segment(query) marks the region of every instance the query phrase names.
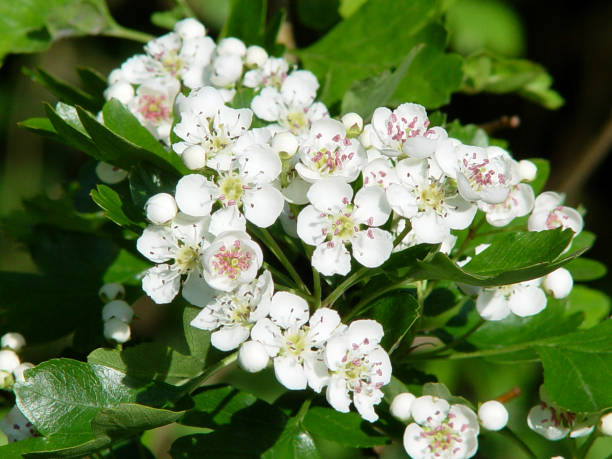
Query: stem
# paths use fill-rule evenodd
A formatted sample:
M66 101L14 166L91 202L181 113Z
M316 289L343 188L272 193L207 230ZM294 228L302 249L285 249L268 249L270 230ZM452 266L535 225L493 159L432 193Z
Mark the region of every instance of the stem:
M185 391L190 394L192 392L196 389L204 382L216 373L222 369L232 364L236 361L238 356L238 352L236 351L205 370L204 370L202 374L194 378L184 386L187 390Z
M313 282L313 287L314 291L313 295L315 303L314 305L315 309L319 308L321 305L321 281L319 272L312 266Z
M309 295L310 291L301 278L281 248L269 232L265 229L261 228L257 228L254 232L262 242L264 242L270 250L276 257L287 271L297 286Z
M301 297L307 301L308 302L313 304L317 304L317 302L316 298L310 295L308 295L301 291L297 289L280 284L275 284L275 288L276 290L285 291L289 292Z
M270 271L273 276L278 278L280 281L286 284L293 284L293 281L287 276L275 268L270 265L266 262L264 262L263 265L264 268Z
M463 342L483 325L487 322L483 319L480 320L466 332L443 346L437 349L435 349L429 352L419 353L418 355L419 359L424 358L429 358L437 355L443 352L454 348Z
M411 283L404 280L390 285L380 290L376 291L363 299L345 316L344 320L348 321L354 317L368 310L371 302L375 300L379 297L391 291L410 285Z
M369 268L363 267L357 270L340 284L322 301L321 306L327 307L331 307L334 303L344 292L358 281L364 274L368 272Z
M311 404L312 400L311 398L307 398L303 403L295 417L298 423L301 423L306 415Z
M530 459L537 459L537 457L525 442L521 439L511 430L507 427L500 431L501 434L514 441L521 449L525 453L529 456Z
M189 17L194 17L196 16L194 12L188 4L186 0L174 0L177 6L180 6L184 11L187 15Z
M393 246L395 247L400 244L412 228L410 221L406 219L404 219L405 223L405 227L403 231L397 236L393 242Z
M599 436L599 432L595 429L589 436L585 442L579 449L577 453L577 457L580 459L584 459L587 455L593 445L595 441Z
M120 38L131 40L139 42L146 43L154 38L154 37L146 33L131 29L122 27L117 25L117 26L109 30L103 32L102 35L111 37Z

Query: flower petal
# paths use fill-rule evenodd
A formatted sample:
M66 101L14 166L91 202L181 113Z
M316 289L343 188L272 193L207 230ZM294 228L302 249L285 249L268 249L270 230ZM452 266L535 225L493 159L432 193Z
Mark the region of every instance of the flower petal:
M329 241L330 242L325 242L317 246L312 255L311 263L313 267L322 274L326 276L330 276L336 274L345 275L349 273L351 268L351 257L344 244L339 242Z
M353 257L362 265L368 267L377 267L383 264L390 256L393 249L393 236L387 231L376 228L371 228L367 230L357 232L351 241Z
M180 210L185 213L192 216L203 216L210 215L212 205L219 195L219 191L215 185L205 177L199 174L190 174L183 177L178 181L175 195L175 199Z
M288 329L292 327L299 327L308 321L309 313L308 303L302 298L294 294L287 292L281 291L275 293L271 300L270 311L270 317L273 322L284 329Z
M303 368L299 363L296 358L288 356L277 356L274 360L274 365L275 375L277 379L282 385L291 390L302 390L307 388L307 378Z
M222 351L230 351L236 349L238 346L249 338L250 331L248 328L238 325L231 326L227 326L221 327L218 331L211 333L211 345Z
M269 184L262 184L250 190L245 191L243 197L243 210L247 219L252 223L261 228L266 228L272 225L278 218L284 206L284 198L280 191Z
M152 300L158 304L166 304L171 302L176 296L180 288L180 272L169 265L165 264L161 264L149 269L146 273L142 281L142 288Z

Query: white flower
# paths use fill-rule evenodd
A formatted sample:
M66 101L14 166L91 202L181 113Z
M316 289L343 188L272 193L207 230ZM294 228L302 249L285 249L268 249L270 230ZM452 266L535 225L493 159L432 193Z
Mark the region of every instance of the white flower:
M108 303L103 307L102 312L102 317L105 322L114 317L128 324L132 321L134 314L132 307L126 302L122 300L115 300Z
M10 373L21 363L19 357L13 350L8 349L0 350L0 370Z
M391 414L396 418L404 422L409 420L411 416L411 411L412 405L416 398L414 395L408 392L403 392L394 397L389 409Z
M320 180L312 185L307 194L311 203L298 214L297 229L299 237L307 244L317 246L312 255L312 264L322 275L347 274L350 270L350 256L345 244L351 243L353 256L358 262L367 267L378 267L389 258L393 245L391 233L375 227L385 224L390 214L391 210L386 201L383 190L377 187L367 187L359 190L352 205L353 190L342 178L333 177Z
M13 406L8 412L0 421L0 429L7 437L9 443L20 441L31 437L40 436L34 427L17 406Z
M564 195L553 192L543 192L536 198L533 212L529 218L528 223L528 229L531 231L539 231L555 229L560 227L564 229L570 228L574 233L575 236L580 233L583 227L583 221L582 217L575 209L562 205L564 199Z
M104 336L109 340L115 341L122 344L130 340L131 336L131 330L129 325L123 321L117 318L113 317L104 322Z
M255 373L260 371L266 368L269 361L269 357L264 345L257 341L246 341L240 347L238 358L238 363L246 372Z
M197 170L204 169L206 165L206 152L201 146L197 145L192 145L187 148L183 151L181 155L181 159L183 163L188 169L193 170Z
M242 284L250 282L255 279L257 273L263 262L263 254L258 244L253 241L247 233L238 231L228 231L218 235L210 245L203 253L201 258L202 262L204 279L213 289L230 292Z
M478 201L478 206L482 211L486 213L486 219L489 224L498 227L506 226L515 218L524 216L530 213L534 206L535 197L533 190L529 184L520 183L510 188L510 192L507 197L503 202L496 204L489 204L483 201Z
M12 350L18 352L26 345L26 341L22 334L15 332L10 332L3 335L0 340L0 346L3 348L7 348Z
M266 87L251 101L251 108L256 115L263 120L271 122L277 122L280 126L296 135L301 136L306 135L313 121L329 117L326 107L320 102L314 102L319 85L317 79L311 72L300 70L292 72L283 82L280 91L271 87Z
M138 88L134 97L129 100L128 107L141 124L147 128L156 139L161 140L168 144L170 143L169 137L173 121L173 106L174 100L180 89L180 84L175 79L169 78L155 78L144 82Z
M326 177L340 177L349 182L354 181L359 175L362 167L366 162L366 156L365 151L358 140L347 137L344 125L338 121L330 118L326 118L313 122L309 133L300 146L300 161L295 166L296 171L306 181L313 182Z
M428 129L429 121L424 107L420 105L411 103L406 103L399 106L393 111L384 107L377 108L374 112L371 125L376 136L369 136L373 146L387 156L395 157L405 155L415 158L425 158L431 156L435 150L439 142L447 137L446 131L439 127Z
M481 317L486 320L495 321L505 319L511 312L521 317L526 317L534 315L542 311L546 306L547 301L545 293L540 287L541 279L535 279L529 281L513 284L495 287L486 287L481 290L476 301L476 308Z
M191 92L188 97L178 95L177 100L178 111L181 115L181 120L174 128L174 133L184 141L173 144L174 151L180 155L190 146L197 145L204 149L208 166L217 170L229 170L231 166L233 157L232 148L235 142L250 126L252 118L252 112L248 109L233 109L225 106L223 96L217 89L207 86Z
M268 59L268 55L265 49L257 45L253 45L246 48L245 63L249 68L256 67L260 67L264 65Z
M558 299L566 298L571 292L573 285L573 279L571 274L566 268L559 268L543 277L542 285L545 291L550 294L553 298Z
M273 358L275 373L276 377L280 383L289 389L296 390L304 389L309 386L318 393L326 385L329 377L327 369L323 361L323 347L325 343L336 330L340 324L340 318L337 312L328 308L320 308L309 318L309 312L308 305L304 299L288 292L276 292L270 306L270 318L260 319L251 331L252 340L261 342L265 347L269 356Z
M252 88L270 87L277 90L281 89L282 84L285 80L289 71L289 64L285 59L281 58L269 57L262 65L258 65L258 68L247 71L244 76L243 82L244 86ZM248 53L247 55L247 66L248 64Z
M107 283L102 286L99 291L98 294L103 303L107 303L114 300L124 298L125 294L125 289L122 284L116 283Z
M565 414L563 413L559 413L552 407L543 402L542 403L531 408L527 417L527 421L529 428L549 440L556 441L566 437L570 433L570 428L567 426L568 420L564 418Z
M481 405L478 410L478 416L483 427L488 430L493 431L498 431L504 428L507 424L509 415L507 410L503 404L496 400L490 400Z
M290 132L286 131L275 134L271 141L271 146L274 152L283 160L288 159L293 157L297 151L299 144L297 138Z
M191 18L186 18L175 23L174 30L183 40L196 38L201 37L206 35L206 30L205 26L195 19Z
M122 103L127 104L131 101L134 96L134 89L132 85L128 82L123 80L119 80L107 88L104 92L104 96L106 100L116 99Z
M472 221L477 210L475 205L462 198L455 187L441 171L433 160L408 158L399 162L396 167L396 172L400 183L391 183L388 187L386 193L387 199L393 210L401 216L410 218L412 225L412 230L420 241L435 244L449 238L451 229L466 229Z
M605 414L600 418L598 426L599 430L605 435L610 436L612 436L612 412L611 414L610 412Z
M461 404L450 404L445 400L427 395L418 398L413 402L412 413L415 422L407 426L404 433L403 442L406 452L414 459L431 459L438 458L459 459L470 458L476 453L478 446L479 425L476 415L470 408Z
M359 414L365 419L371 422L377 421L378 417L374 410L374 406L382 400L383 394L380 388L389 383L391 376L391 365L388 353L378 344L384 334L381 324L373 320L358 320L353 322L340 333L330 339L325 349L325 361L331 374L326 393L326 399L335 410L342 412L348 412L351 401L350 392L352 392L352 400Z
M358 114L353 112L349 112L342 116L341 120L347 132L347 136L352 138L359 137L363 130L364 123L362 117Z
M192 320L191 325L197 328L205 330L215 330L211 336L211 343L214 347L223 351L233 350L249 338L251 329L256 322L266 316L269 310L274 287L271 274L267 270L254 281L240 285L236 290L219 295L210 303Z
M167 193L159 193L150 197L145 204L145 211L148 220L157 225L161 225L167 223L174 218L175 218L178 210L174 197Z
M530 182L534 180L537 174L537 166L532 162L528 160L522 160L518 162L518 171L521 181Z
M195 305L202 301L202 292L208 289L202 278L202 268L200 258L205 248L209 246L207 231L209 218L195 218L179 213L169 226L157 226L151 225L147 227L137 241L137 248L141 254L156 263L161 263L147 271L143 279L143 290L158 304L170 303L177 294L180 288L182 275L187 275L183 288L183 298ZM165 263L174 259L173 265Z

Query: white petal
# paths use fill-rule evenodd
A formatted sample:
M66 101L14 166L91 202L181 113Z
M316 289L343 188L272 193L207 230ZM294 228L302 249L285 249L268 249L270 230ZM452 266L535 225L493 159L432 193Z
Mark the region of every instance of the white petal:
M253 189L245 191L243 197L243 210L247 219L258 227L266 228L273 224L278 218L284 206L284 199L280 191L269 184L262 184Z
M275 375L278 381L287 388L291 390L302 390L307 388L307 379L303 368L299 363L296 358L288 356L277 356L274 360L274 365Z
M325 347L324 358L327 366L332 372L343 366L344 362L343 362L350 347L350 343L346 334L339 334L329 339Z
M319 84L314 74L308 71L303 70L299 70L291 73L284 81L281 88L281 93L284 100L290 104L302 107L310 106L314 101Z
M288 329L292 327L299 327L308 321L309 313L308 303L303 298L288 292L280 291L275 293L272 299L270 307L270 317L273 322L284 329Z
M223 232L230 231L246 231L246 220L243 214L238 210L237 206L227 206L229 207L222 208L214 212L211 217L208 231L212 234L216 236Z
M557 415L551 407L544 407L541 405L535 405L529 412L527 418L527 422L530 429L543 436L547 439L553 441L557 441L569 435L570 429L553 421L557 419Z
M534 315L542 311L546 306L547 301L545 293L539 287L518 285L514 290L509 299L508 306L513 313L521 317L526 317Z
M328 242L325 242L317 246L313 253L311 261L312 265L317 271L326 276L330 276L336 274L345 275L349 273L351 268L351 257L344 244L336 241L332 241Z
M283 103L281 94L275 88L264 88L251 102L251 108L253 111L260 119L271 122L278 121L281 117L281 111L284 104Z
M265 346L270 357L276 356L282 343L282 330L268 318L263 318L255 324L251 331L251 337L252 339L261 343Z
M358 346L362 352L366 353L375 348L378 344L384 335L384 331L380 323L374 320L366 319L354 321L350 324L346 333L348 341L352 347Z
M182 295L188 302L196 306L203 307L208 305L214 301L215 296L219 293L208 285L204 279L201 272L194 270L188 274L187 278L183 286Z
M309 329L308 336L314 345L321 345L330 338L332 334L337 328L341 321L340 317L337 311L329 308L320 308L315 311L309 321L310 328Z
M376 390L371 394L364 392L358 393L354 393L353 398L353 402L361 417L370 422L374 422L379 419L374 409L374 405L380 402L382 398L382 391ZM379 392L380 397L373 396Z
M175 253L178 249L177 242L171 230L167 227L149 225L143 232L137 241L137 248L140 253L152 261L158 263L164 262L174 258Z
M467 228L472 222L476 213L477 209L476 205L465 200L459 196L453 197L445 200L446 208L446 213L443 218L449 228L459 230Z
M216 329L219 325L219 321L213 313L213 308L207 307L201 310L190 323L190 325L196 328L203 330L212 330Z
M391 212L391 208L386 198L385 192L380 187L366 187L360 189L355 196L354 202L355 208L352 216L354 221L372 226L381 226L387 221Z
M430 442L422 427L415 423L412 423L406 427L403 436L403 444L407 453L411 458L420 459L428 458L431 456L430 451Z
M448 402L442 398L426 395L417 398L412 405L412 416L415 422L423 426L434 427L438 426L446 418L450 408L450 406Z
M310 353L303 356L303 363L304 369L308 382L308 386L312 388L315 392L320 393L323 387L328 384L330 378L329 371L324 361L321 353Z
M302 210L298 216L297 221L297 234L304 242L310 245L317 245L321 243L325 240L327 227L329 226L328 220L326 216L321 216L320 212L315 209L311 204Z
M158 304L163 304L170 303L176 296L180 288L180 273L171 266L166 264L162 264L149 269L146 273L142 281L142 289Z
M248 328L238 325L231 326L224 326L217 331L211 334L211 345L222 351L230 351L236 349L238 346L249 338L250 331Z
M181 178L177 184L175 196L177 204L181 211L189 215L196 216L203 216L210 215L212 205L217 198L219 193L216 186L204 176L197 174L190 174Z
M450 230L448 225L443 218L432 212L422 212L411 218L412 225L412 229L420 240L425 243L436 244L441 242L450 235Z
M336 410L340 412L349 412L349 409L351 401L349 397L348 390L345 379L335 375L332 375L326 391L326 398L329 404Z
M418 205L415 194L406 186L400 184L392 183L388 188L386 193L387 199L392 209L398 214L406 218L410 218L416 215L418 211Z
M371 229L357 232L351 241L353 257L364 266L373 268L382 265L390 256L393 249L393 236L387 231L376 228L369 228Z
M339 213L345 206L351 202L353 195L352 187L341 178L335 177L330 177L318 181L311 186L307 194L309 200L317 210L330 213Z
M504 296L498 289L483 289L478 296L476 303L476 308L480 316L484 319L493 321L502 320L510 314L510 310L507 299Z
M267 145L253 145L244 150L244 156L239 157L240 165L240 173L249 183L269 183L278 177L282 169L282 164L278 155Z

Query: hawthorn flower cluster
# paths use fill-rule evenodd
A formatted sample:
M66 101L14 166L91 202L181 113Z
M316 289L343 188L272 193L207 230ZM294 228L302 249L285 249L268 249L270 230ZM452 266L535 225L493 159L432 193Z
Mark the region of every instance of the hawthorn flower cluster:
M190 173L181 176L173 190L150 196L143 209L150 223L137 240L137 250L154 264L142 277L142 289L158 304L170 303L179 295L202 310L191 325L211 332L211 345L222 351L238 350L239 364L252 373L272 363L277 380L289 390L325 390L327 400L337 411L348 412L351 402L364 419L374 422L378 417L373 408L384 398L381 389L391 378L391 360L380 344L384 331L378 321L363 319L344 324L338 311L311 301L287 285L275 284L272 268L268 269L258 235L271 227L302 243L317 276L347 276L357 266L379 268L396 252L417 244L439 244L439 250L450 255L458 238L453 232L469 228L480 210L489 226L502 227L523 216L530 231L569 227L577 235L582 229L582 215L563 204L563 196L549 191L536 196L529 182L536 178L535 164L516 160L503 148L467 145L451 137L442 126L432 126L424 106L407 102L394 109L377 107L368 124L355 112L334 120L316 94L320 86L315 75L232 37L213 42L199 22L189 18L177 23L173 31L146 44L144 54L134 56L110 74L105 98L118 100L163 144L179 156ZM471 457L476 451L479 428L476 414L465 406L426 395L415 400L402 416L415 421L406 428L405 448L412 457ZM558 299L570 294L572 277L562 268L539 280L475 290L477 312L486 320L500 320L512 313L524 317L536 314L546 307L546 293ZM128 340L132 309L114 294L105 308L106 336L119 342ZM498 406L488 405L483 411L491 430L500 425ZM123 173L98 167L114 181ZM469 268L469 258L461 263Z

